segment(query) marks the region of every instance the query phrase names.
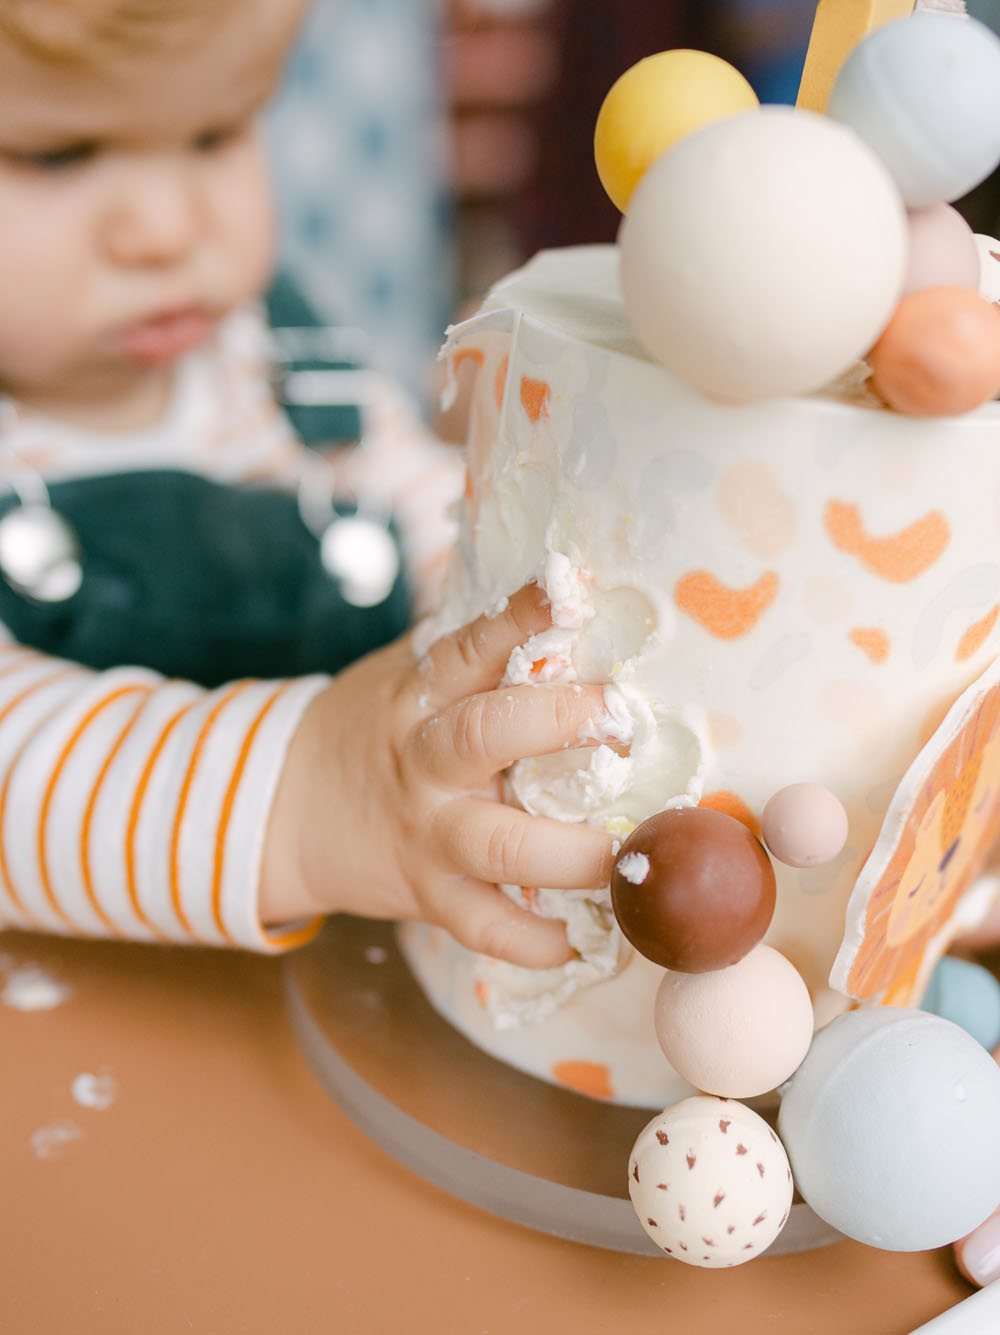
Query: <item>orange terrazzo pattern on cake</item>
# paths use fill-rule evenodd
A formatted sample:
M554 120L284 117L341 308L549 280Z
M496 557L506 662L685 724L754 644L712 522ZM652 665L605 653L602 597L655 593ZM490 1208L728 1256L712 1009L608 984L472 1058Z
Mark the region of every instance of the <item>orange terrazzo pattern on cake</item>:
M471 362L478 368L482 369L485 359L485 355L482 349L475 347L467 347L459 350L454 354L452 365L454 373L458 373L464 362Z
M759 839L761 832L760 822L746 802L735 793L728 790L717 790L703 796L699 803L700 807L717 811L730 816L739 821Z
M696 621L711 634L721 639L736 639L752 631L777 596L779 585L778 575L772 571L765 572L753 585L743 589L734 589L724 584L714 575L706 571L694 571L682 577L675 586L674 599L676 606Z
M939 511L931 511L895 534L879 537L871 536L864 526L858 505L831 500L825 509L824 522L828 535L836 548L848 555L856 557L873 573L892 583L905 583L916 578L930 568L941 556L948 546L950 531L947 521Z
M552 1069L553 1080L574 1091L597 1099L610 1100L615 1098L609 1069L605 1064L588 1061L579 1060L557 1062Z
M501 410L503 405L509 366L509 357L505 355L499 360L494 379L494 393L497 409Z
M962 662L974 656L993 630L1000 614L999 604L983 617L972 624L962 636L956 649L955 656L956 661Z
M520 400L530 420L536 424L540 419L549 417L549 407L551 396L551 390L549 385L546 381L534 379L523 375L520 382Z
M878 664L883 662L888 658L890 650L890 642L888 636L881 629L869 627L858 627L848 631L848 636L851 642L864 652L871 662Z

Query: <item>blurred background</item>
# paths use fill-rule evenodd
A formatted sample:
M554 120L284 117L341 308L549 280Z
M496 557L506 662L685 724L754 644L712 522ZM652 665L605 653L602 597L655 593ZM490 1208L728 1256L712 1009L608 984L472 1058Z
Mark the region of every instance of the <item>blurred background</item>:
M492 282L541 247L614 240L619 216L602 191L592 161L592 134L599 105L614 80L641 57L679 45L711 50L743 71L763 102L794 102L816 0L315 0L267 128L279 201L282 261L322 316L362 327L370 335L373 362L401 378L429 414L435 392L434 360L445 326L475 304ZM977 231L1000 232L1000 174L959 204ZM968 10L1000 31L1000 0L970 0Z

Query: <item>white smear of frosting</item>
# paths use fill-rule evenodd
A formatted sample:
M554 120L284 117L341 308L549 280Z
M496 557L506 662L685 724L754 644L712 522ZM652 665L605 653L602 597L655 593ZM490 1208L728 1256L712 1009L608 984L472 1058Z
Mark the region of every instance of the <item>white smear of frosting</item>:
M110 1107L117 1095L117 1083L111 1074L106 1072L99 1074L84 1072L76 1076L71 1085L71 1094L75 1101L82 1106L92 1109L102 1111Z
M589 598L588 584L582 569L574 564L566 554L555 550L547 550L543 582L546 593L551 603L553 625L564 629L579 630L593 613Z
M51 1010L64 1003L72 994L71 988L35 965L25 965L14 970L7 976L0 997L0 1003L8 1007L25 1012Z
M364 958L369 964L379 965L385 962L388 956L387 950L383 947L375 945L366 948L364 952Z
M577 675L572 662L573 634L568 630L555 626L530 638L525 644L514 649L510 656L501 685L515 685L547 683L572 683L576 681Z
M638 886L643 884L649 875L650 865L648 856L639 852L634 852L625 855L617 864L617 871L630 884Z
M581 822L590 814L619 799L627 791L632 764L605 744L588 751L568 751L519 761L511 769L509 776L511 788L520 805L531 814L572 822Z
M71 1142L81 1138L84 1132L72 1120L64 1119L49 1124L36 1130L30 1138L31 1148L39 1159L50 1158Z
M569 942L580 957L560 967L547 970L531 970L481 956L477 966L477 977L485 984L484 996L491 1020L498 1029L507 1029L548 1018L578 990L615 975L631 952L615 922L608 891L562 891L541 889L534 892L533 909L542 916L564 921ZM519 887L501 886L515 902L521 903Z

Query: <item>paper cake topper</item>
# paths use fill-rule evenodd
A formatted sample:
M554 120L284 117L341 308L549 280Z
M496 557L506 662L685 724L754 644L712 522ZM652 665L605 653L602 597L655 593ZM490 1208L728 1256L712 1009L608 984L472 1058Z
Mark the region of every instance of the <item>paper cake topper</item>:
M957 699L933 736L909 767L892 799L873 850L861 870L848 903L844 938L830 974L831 986L857 999L904 1006L918 1003L932 969L961 925L956 919L958 907L1000 831L1000 663L999 659Z

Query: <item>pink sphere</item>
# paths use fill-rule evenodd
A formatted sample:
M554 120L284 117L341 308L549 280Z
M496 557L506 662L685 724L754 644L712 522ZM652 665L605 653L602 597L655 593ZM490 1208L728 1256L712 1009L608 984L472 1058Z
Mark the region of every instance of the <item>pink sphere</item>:
M818 783L803 782L786 786L772 796L762 812L761 827L764 842L773 856L781 862L792 867L805 868L821 865L834 859L844 846L848 832L848 819L844 807L834 794Z
M907 265L904 278L903 294L934 287L946 287L978 290L980 278L979 254L972 228L955 209L945 202L910 211L907 216L909 244Z

